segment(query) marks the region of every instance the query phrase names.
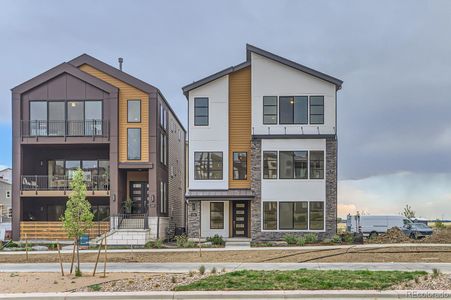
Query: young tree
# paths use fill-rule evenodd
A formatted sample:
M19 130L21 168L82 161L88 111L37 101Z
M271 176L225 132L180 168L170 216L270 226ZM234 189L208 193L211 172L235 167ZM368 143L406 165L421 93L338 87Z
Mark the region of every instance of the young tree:
M406 218L411 219L415 218L415 213L409 205L406 205L404 209L403 214Z
M67 202L65 212L62 218L64 228L67 233L69 238L74 238L76 244L77 254L77 265L76 274L81 274L80 268L79 247L80 237L84 234L86 234L88 229L92 227L92 223L94 216L91 210L91 206L86 197L86 186L84 182L84 173L80 168L74 172L72 181L70 185L72 191Z

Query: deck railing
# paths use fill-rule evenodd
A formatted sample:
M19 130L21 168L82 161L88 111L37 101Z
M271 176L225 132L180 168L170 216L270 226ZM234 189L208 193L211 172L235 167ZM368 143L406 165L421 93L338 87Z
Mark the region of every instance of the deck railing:
M118 215L111 216L111 225L112 229L149 229L148 218L148 214L116 214Z
M109 120L21 120L21 137L91 137L109 137Z
M62 175L49 176L45 175L21 175L21 191L64 191L71 190L70 186L72 179L70 176ZM91 176L86 176L85 181L84 181L87 187L87 190L91 190L108 191L110 188L109 176L105 175L93 175Z

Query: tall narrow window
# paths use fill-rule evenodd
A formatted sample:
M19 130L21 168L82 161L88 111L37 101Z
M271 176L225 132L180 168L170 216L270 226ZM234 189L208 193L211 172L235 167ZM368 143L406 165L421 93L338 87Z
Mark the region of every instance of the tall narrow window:
M263 99L263 124L277 124L277 96L264 96Z
M307 174L308 167L308 151L279 151L280 163L280 173L279 177L282 179L308 179L308 172Z
M168 212L168 202L167 187L167 183L162 181L160 183L160 212L164 214Z
M280 210L279 223L279 228L286 230L308 230L308 202L280 202L279 205Z
M277 230L277 202L263 202L263 230Z
M128 100L127 102L127 106L128 122L131 123L137 123L141 122L141 100Z
M279 106L280 124L308 124L308 96L280 96L279 99Z
M236 180L246 180L247 178L247 153L245 152L233 152L233 179Z
M164 132L160 132L160 162L165 165L167 165L167 136Z
M223 180L223 152L194 152L194 180Z
M324 202L310 202L310 218L309 216L310 222L310 230L323 230L324 228Z
M224 229L224 202L210 202L210 229Z
M324 151L310 151L310 179L324 179Z
M197 126L208 126L209 124L209 99L205 97L201 97L203 98L194 98L194 125Z
M97 136L102 134L102 101L85 101L84 104L85 114L84 112L85 128L85 135L93 135Z
M264 151L263 154L263 178L266 179L277 179L277 152L275 151Z
M30 136L47 136L47 101L31 101L30 104Z
M128 160L140 160L141 158L141 129L139 128L128 128L127 131L127 150Z
M68 131L68 135L71 136L83 136L85 131L84 130L84 102L80 101L70 101L68 102L67 103L67 109Z
M324 96L311 96L310 99L310 124L324 124Z
M64 136L65 132L65 103L62 101L50 101L52 102L48 102L48 121L49 119L48 126L48 131L49 136Z

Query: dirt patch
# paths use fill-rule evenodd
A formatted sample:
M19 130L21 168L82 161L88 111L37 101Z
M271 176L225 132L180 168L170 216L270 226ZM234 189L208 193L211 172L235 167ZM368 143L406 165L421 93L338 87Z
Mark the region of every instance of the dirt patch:
M432 235L419 240L420 243L451 243L451 230L450 226L442 229L436 229Z
M379 234L379 235L373 238L368 239L368 243L382 244L395 243L407 243L412 242L412 239L411 239L404 234L399 228L395 227L391 228L384 234Z
M419 279L409 281L392 286L391 289L396 290L451 290L451 274L442 274L434 275L428 274L428 275L417 278Z

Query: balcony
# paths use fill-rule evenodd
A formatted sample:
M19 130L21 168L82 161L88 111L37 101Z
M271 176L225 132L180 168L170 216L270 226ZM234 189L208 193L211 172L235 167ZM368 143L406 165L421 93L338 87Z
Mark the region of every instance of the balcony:
M37 196L58 197L70 195L71 189L70 187L72 179L68 176L64 175L57 176L37 175L21 175L21 196L31 196L29 197ZM90 175L85 177L85 183L87 187L87 196L95 196L102 197L109 196L110 184L108 175Z
M35 120L21 120L21 137L25 138L52 137L109 137L109 120Z

